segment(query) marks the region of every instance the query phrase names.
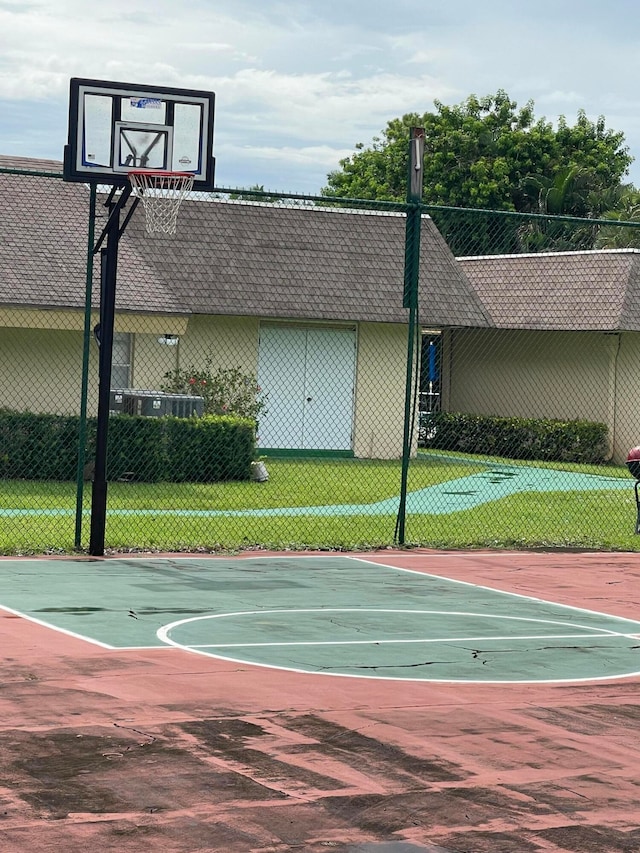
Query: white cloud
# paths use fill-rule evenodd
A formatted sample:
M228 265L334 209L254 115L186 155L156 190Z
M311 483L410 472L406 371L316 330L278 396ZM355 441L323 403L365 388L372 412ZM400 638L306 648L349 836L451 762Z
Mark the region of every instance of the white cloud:
M360 141L366 144L394 118L408 112L429 111L435 99L456 104L472 93L483 95L504 89L521 104L533 98L537 114L554 121L563 112L570 122L581 107L591 116L606 115L607 125L625 133L632 152L640 155L640 127L635 80L640 69L638 38L640 4L635 0L615 0L624 13L624 28L610 9L592 0L540 0L535 4L513 4L512 0L494 0L488 5L466 0L447 5L438 0L370 0L367 4L325 0L193 0L187 7L172 0L105 0L101 5L79 0L0 0L0 108L8 119L0 129L0 152L59 158L62 152L69 77L75 76L213 90L217 95L216 146L220 174L235 175L242 184L265 183L255 169L282 169L282 178L321 186L328 171ZM244 170L253 177L242 181Z
M294 148L285 146L279 147L245 145L241 148L243 158L252 160L277 161L289 164L312 166L316 168L320 166L329 170L335 167L340 159L349 156L352 152L352 148L336 149L325 145L301 147Z
M556 90L550 92L541 94L538 98L539 102L554 104L561 108L565 105L569 105L573 108L578 108L585 103L585 96L574 91L566 91Z
M280 135L292 134L301 140L319 139L332 140L341 139L352 144L360 140L353 137L374 129L381 130L392 117L412 111L422 112L429 108L435 98L441 98L450 94L450 90L427 76L405 76L398 74L380 74L365 78L353 78L342 73L330 73L289 75L255 69L244 69L232 77L218 80L219 103L220 109L238 110L245 103L248 110L235 113L234 127L254 128L257 132L268 125L270 132ZM345 128L351 129L351 139L345 140Z

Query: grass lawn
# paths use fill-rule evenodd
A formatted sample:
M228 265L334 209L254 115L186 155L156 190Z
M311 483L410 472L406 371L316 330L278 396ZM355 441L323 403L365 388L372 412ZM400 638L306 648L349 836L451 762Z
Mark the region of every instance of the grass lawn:
M369 505L399 495L400 461L268 458L269 482L110 484L106 544L112 549L205 550L232 550L260 546L268 548L367 548L394 544L395 511L380 515L331 513L328 508L341 504ZM625 467L526 463L542 467L558 467L566 471L625 477L629 484L629 490L531 492L488 501L472 509L437 515L425 513L408 515L406 526L407 544L446 548L475 547L571 547L640 550L640 538L634 535L636 513L633 484ZM73 483L22 481L1 481L0 486L0 554L70 552L74 543L76 489ZM422 453L409 466L409 492L486 470L497 460ZM288 508L311 507L307 514L249 515L242 517L208 513ZM89 533L90 484L85 484L83 542L86 547ZM522 463L502 459L499 464L511 468Z

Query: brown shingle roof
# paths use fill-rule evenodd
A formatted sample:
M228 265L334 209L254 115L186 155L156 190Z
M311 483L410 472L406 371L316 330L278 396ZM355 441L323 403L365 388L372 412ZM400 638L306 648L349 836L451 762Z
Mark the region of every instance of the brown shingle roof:
M305 206L284 206L224 201L207 196L207 200L183 202L175 237L155 239L145 233L142 206L138 208L121 239L119 252L117 302L118 310L161 313L190 313L329 320L407 322L407 312L402 305L405 219L403 215ZM0 197L4 213L0 219L0 304L60 308L81 308L84 303L89 187L48 177L0 173ZM436 326L486 326L491 321L432 221L424 216L421 251L421 322ZM60 171L61 163L3 156L0 166L37 171ZM104 195L98 194L96 237L105 221ZM99 257L95 257L94 294L98 292Z
M0 304L8 305L53 308L84 308L88 228L89 191L85 185L65 183L61 180L29 175L12 175L0 173L0 196L2 207L0 222ZM140 256L134 245L122 245L120 255L117 306L120 310L169 313L184 313L186 309L167 285ZM99 259L95 259L94 271L94 303L98 302Z
M60 190L61 181L38 177L0 174L0 195L2 210L0 221L0 304L55 307L82 307L84 300L84 288L86 261L88 191L79 185L71 186L61 195ZM65 206L60 210L61 197Z
M406 322L408 313L402 306L405 218L399 215L319 207L283 206L213 200L186 202L180 209L177 234L169 240L146 239L139 216L134 217L123 242L133 241L148 263L153 263L194 313L240 315L301 319ZM431 219L423 218L421 262L422 321L435 325L488 325L489 320Z
M497 327L522 329L615 331L622 330L640 330L640 251L632 249L493 256L460 258L459 262L472 286Z
M20 170L62 173L62 161L20 157L16 156L0 155L0 168L5 169L15 169Z

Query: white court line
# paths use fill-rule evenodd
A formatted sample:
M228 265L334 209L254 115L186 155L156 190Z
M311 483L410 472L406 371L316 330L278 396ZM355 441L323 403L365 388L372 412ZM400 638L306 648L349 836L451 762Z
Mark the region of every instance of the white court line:
M625 633L604 628L559 620L476 612L472 611L430 610L399 608L360 607L322 607L318 608L283 608L225 612L196 616L178 620L161 627L155 634L164 642L173 629L192 623L236 617L259 617L268 615L301 614L321 615L335 613L362 614L366 613L385 614L401 614L451 617L456 616L479 618L483 619L522 622L550 625L556 625L571 629L580 629L594 636L610 636L636 638L636 633ZM610 619L617 620L616 616L609 616Z
M392 570L423 578L428 578L546 605L626 623L640 627L640 621L608 613L570 605L440 575L367 559L364 555L354 556L342 553L329 555L307 554L278 554L230 557L218 557L198 555L164 557L151 554L137 555L121 555L99 559L75 558L71 556L62 560L48 560L40 558L3 557L1 562L28 563L40 563L53 569L59 562L86 563L93 568L97 562L106 567L110 564L138 560L164 565L179 562L196 562L200 563L266 561L282 560L293 562L302 560L323 561L338 559ZM0 605L0 609L52 630L110 651L154 650L171 647L207 655L194 647L181 645L161 636L161 632L174 626L165 626L156 633L162 643L161 647L148 646L115 646L55 625L8 606ZM640 676L640 671L628 673L573 679L537 679L533 681L482 681L473 682L467 679L392 679L398 680L496 684L519 683L535 684L542 683L569 683L599 681ZM640 639L637 632L627 634L589 626L571 625L592 632L589 636L595 637L608 635L632 639ZM454 553L407 554L403 553L402 557L420 558L424 560L458 559L462 556L470 557L474 555ZM282 670L294 671L308 674L310 670L273 666L246 661L247 664ZM550 624L566 625L570 623L502 616L493 618L513 619ZM316 673L346 677L369 677L357 675L344 675L340 673ZM503 552L503 554L516 556L518 552ZM218 655L221 660L238 661ZM489 637L479 637L478 641L487 640ZM431 611L407 611L412 612L435 612ZM262 614L268 611L254 611ZM225 616L241 614L220 614ZM474 614L484 616L488 614Z
M516 685L562 684L589 684L595 682L614 681L640 677L640 671L636 671L584 677L561 678L515 679L480 679L445 677L413 677L387 676L377 672L371 675L354 672L342 672L265 663L253 660L211 653L192 646L183 645L168 638L165 641L168 645L185 652L235 664L242 664L247 666L292 673L306 676L310 675L328 677L417 683L422 684L436 683L445 684L491 685L495 686ZM384 669L383 665L377 669Z
M486 591L504 596L509 596L527 601L545 604L564 609L628 622L640 627L640 621L609 613L566 604L530 595L519 593L440 575L372 560L360 555L356 556L344 553L330 555L306 554L259 555L234 557L206 557L196 556L190 557L160 558L168 561L209 559L213 561L236 560L248 561L275 560L295 561L300 560L317 560L322 561L340 559L363 563L369 566L385 568L415 576L447 581L453 584L465 586ZM471 552L452 552L423 554L403 553L399 555L403 558L420 558L424 560L441 559L457 559L474 556ZM519 552L505 551L499 553L503 556L517 556Z
M108 650L116 650L116 647L92 638L47 622L15 609L4 605L0 605L0 609L22 618L40 626L53 630L71 637L77 639L84 641Z
M606 629L552 620L455 611L435 611L370 608L313 608L240 611L229 613L192 617L162 626L155 634L164 643L187 652L230 662L289 672L347 678L437 683L476 684L569 684L626 679L640 676L640 671L628 672L573 678L502 679L439 678L429 677L415 678L411 677L387 676L379 673L387 667L383 663L378 667L372 665L369 669L378 670L374 675L350 672L343 672L267 663L235 656L229 656L208 650L222 647L211 644L188 645L175 641L170 635L172 630L191 623L236 616L261 616L273 614L309 613L320 614L339 612L344 613L394 613L449 616L454 615L558 625L590 632L579 637L592 639L601 638L615 638L638 639L635 634L627 634ZM296 646L309 645L339 645L339 641L311 641L291 644ZM227 644L227 648L242 648L252 644ZM345 641L345 644L357 643L371 645L374 641ZM520 637L508 636L507 640L512 643ZM477 642L487 641L488 636L478 637ZM560 639L565 639L572 635L566 634L558 635ZM540 639L547 635L534 635L532 639ZM619 619L614 616L608 616L615 621ZM446 639L437 641L447 643ZM269 644L254 644L260 646Z
M345 559L364 563L370 566L377 566L390 569L420 577L425 577L449 582L453 584L461 585L498 594L549 605L556 607L627 622L640 627L640 621L631 619L613 614L565 604L532 596L478 584L449 577L445 575L439 575L408 568L401 567L374 561L361 557L356 557L344 554ZM431 559L431 555L423 555L407 554L412 557L425 556ZM514 552L506 552L511 554Z
M301 641L229 643L194 644L188 648L250 648L304 646L333 646L366 645L413 644L469 642L477 642L533 640L570 639L586 638L593 639L598 637L609 638L629 637L629 635L606 632L600 633L574 634L524 635L518 635L466 637L457 637L383 640L373 639L369 640Z

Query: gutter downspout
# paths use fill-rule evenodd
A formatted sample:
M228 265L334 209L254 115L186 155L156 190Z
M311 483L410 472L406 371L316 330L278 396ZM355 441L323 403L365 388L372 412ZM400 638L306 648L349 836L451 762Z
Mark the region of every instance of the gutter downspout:
M608 338L615 338L615 341L611 341L609 345L609 355L607 389L607 422L609 425L609 446L607 454L604 461L610 462L614 456L616 440L617 414L617 372L618 360L621 344L621 332L607 333Z

